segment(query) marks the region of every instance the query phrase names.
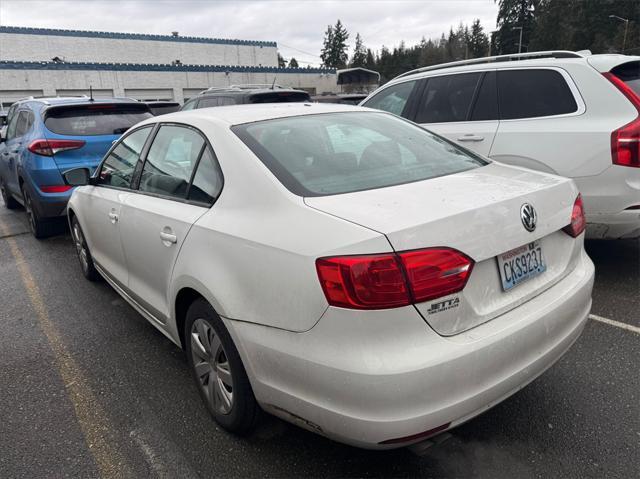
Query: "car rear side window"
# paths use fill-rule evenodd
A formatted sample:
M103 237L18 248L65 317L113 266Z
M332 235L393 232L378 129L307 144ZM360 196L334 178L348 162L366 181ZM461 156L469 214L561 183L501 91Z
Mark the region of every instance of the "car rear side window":
M131 182L135 168L152 127L148 126L136 130L122 139L103 162L98 178L98 184L123 188L130 188Z
M421 99L415 119L416 123L437 123L467 121L470 112L471 106L482 72L465 74L447 75L429 78Z
M448 141L396 116L383 113L361 111L361 112L325 113L262 121L231 127L236 134L289 190L300 196L325 196L397 185L452 174L485 165L485 161Z
M525 69L523 70L504 70L498 72L498 90L500 118L504 120L530 118L552 116L573 113L579 109L572 92L562 74L557 71L548 69Z
M374 96L362 105L364 106L389 112L401 116L405 110L409 98L417 83L416 81L408 81L388 87Z
M223 178L221 170L213 152L208 145L203 152L198 164L191 186L189 188L188 199L194 201L201 203L212 204L220 193L223 183Z
M205 145L205 140L197 131L191 128L173 125L162 125L154 138L146 157L138 190L164 196L180 199L186 199L188 187L195 167Z
M120 135L137 123L153 116L145 105L125 105L96 103L94 104L54 107L47 110L45 120L45 125L51 132L62 135L77 136Z

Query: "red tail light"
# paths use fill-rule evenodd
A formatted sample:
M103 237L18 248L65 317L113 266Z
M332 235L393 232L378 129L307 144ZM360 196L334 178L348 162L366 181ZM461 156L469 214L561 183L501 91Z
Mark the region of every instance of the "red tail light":
M585 230L586 226L586 219L585 219L583 202L580 193L576 199L572 211L571 222L563 229L566 233L575 238L579 235Z
M69 150L78 149L85 145L85 141L77 140L38 139L32 141L28 146L28 150L33 153L43 156L52 156L60 152Z
M623 81L610 72L603 74L633 105L638 112L638 118L611 133L611 142L612 160L614 164L622 166L635 167L640 167L640 97Z
M72 186L66 185L52 185L48 186L40 186L39 188L42 192L49 193L60 193L68 191L72 188Z
M421 250L373 255L331 257L317 259L316 265L320 283L330 305L353 309L383 309L399 307L436 298L457 292L464 288L474 264L473 260L457 250L446 248L431 248Z

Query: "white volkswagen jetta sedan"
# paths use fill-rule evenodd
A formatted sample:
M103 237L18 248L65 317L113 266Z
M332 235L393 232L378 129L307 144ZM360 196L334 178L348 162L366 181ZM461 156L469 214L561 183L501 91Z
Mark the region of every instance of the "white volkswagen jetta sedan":
M594 268L583 247L585 221L580 197L572 180L486 160L395 115L359 107L312 104L283 104L212 108L166 115L137 124L115 144L91 178L86 170L70 170L64 177L76 186L67 211L83 272L90 280L103 276L126 300L172 341L184 348L203 399L214 418L228 430L243 434L253 427L260 408L327 437L365 448L391 448L412 444L469 420L519 390L556 362L580 335L590 310Z

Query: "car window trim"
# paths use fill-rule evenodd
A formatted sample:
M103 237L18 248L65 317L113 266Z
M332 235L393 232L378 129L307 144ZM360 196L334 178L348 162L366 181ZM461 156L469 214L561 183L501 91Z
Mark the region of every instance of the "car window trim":
M545 119L552 119L579 116L583 115L586 111L586 105L582 96L578 88L570 74L564 68L552 66L512 66L497 68L496 84L497 88L499 120L502 123L518 121L525 121ZM509 119L502 119L502 113L500 110L500 92L498 76L501 71L513 71L515 70L551 70L556 71L562 75L577 105L577 110L574 112L554 115Z
M192 125L174 121L170 122L158 122L154 131L152 132L154 141L159 129L163 126L170 126L185 127L193 130L203 138L204 142L203 146L200 151L198 157L190 178L184 198L177 197L139 190L139 185L143 169L147 159L147 155L153 143L151 140L143 149L144 159L141 153L139 161L143 159L142 164L135 188L130 189L133 193L150 196L172 201L210 208L216 203L224 188L225 181L224 174L213 148L206 135L198 128ZM221 176L222 182L218 195L214 198L212 203L205 203L198 201L188 199L189 192L202 157L207 147L211 150L214 161L214 165L219 171Z
M149 140L153 132L154 124L145 124L126 132L126 134L122 135L119 139L114 141L112 145L104 156L95 170L92 179L97 180L105 162L117 146L128 137L136 132L145 128L152 128L141 151L140 157L141 157L148 145ZM96 182L94 186L101 187L123 191L132 191L131 187L136 173L137 164L136 164L129 187L120 187L111 185L101 184Z

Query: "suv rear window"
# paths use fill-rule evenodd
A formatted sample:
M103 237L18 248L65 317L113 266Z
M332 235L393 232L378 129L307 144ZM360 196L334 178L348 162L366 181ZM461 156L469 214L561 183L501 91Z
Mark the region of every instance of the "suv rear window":
M613 74L624 82L640 97L640 61L632 61L634 62L629 62L619 65L610 71Z
M94 104L54 107L46 111L45 125L51 132L62 135L79 136L120 135L137 123L153 116L146 105L124 105L98 103Z
M578 107L574 97L563 76L555 70L543 69L524 69L522 70L508 70L498 71L498 90L500 117L505 120L552 116L576 112Z
M250 95L249 100L250 103L269 103L292 102L310 102L311 100L310 96L307 92L289 91L275 91L273 92L268 92L258 93Z
M300 196L322 196L366 190L419 181L460 172L485 165L485 161L458 147L446 140L394 115L372 112L344 112L292 117L257 122L235 126L231 128L239 137L289 190Z

